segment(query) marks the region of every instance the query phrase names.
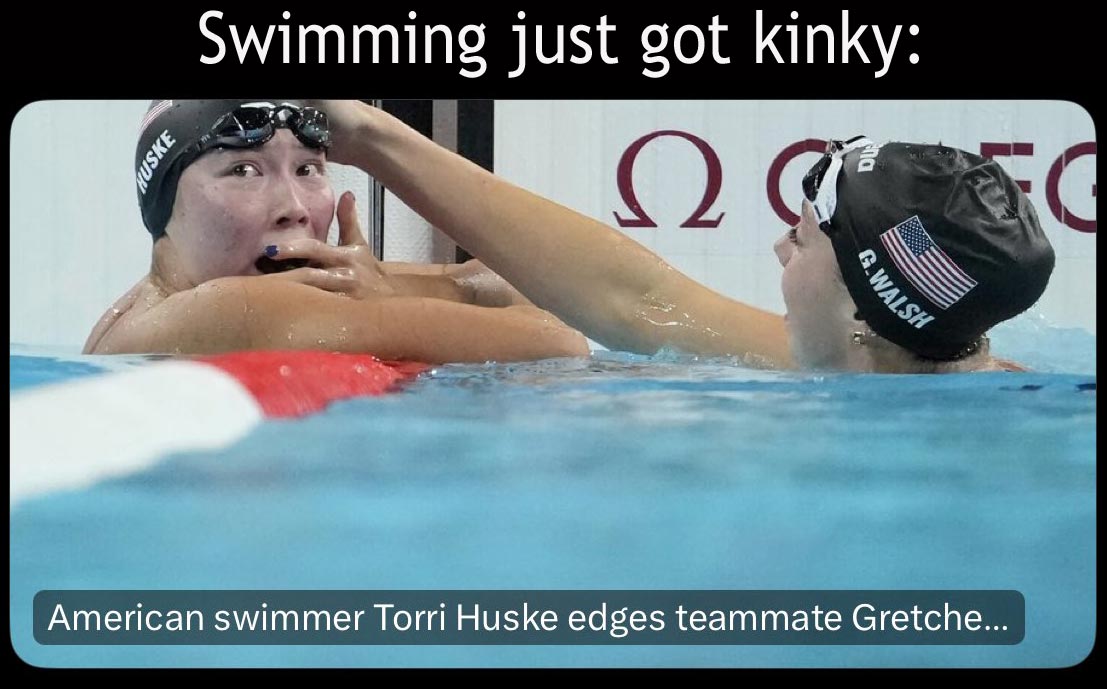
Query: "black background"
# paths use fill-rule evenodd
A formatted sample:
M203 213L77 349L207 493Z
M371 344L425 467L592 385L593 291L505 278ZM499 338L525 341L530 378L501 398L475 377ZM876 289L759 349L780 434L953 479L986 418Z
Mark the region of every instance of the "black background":
M889 98L920 99L979 98L1075 100L1091 110L1098 81L1100 27L1086 10L1045 11L1045 6L987 3L976 6L897 3L850 11L850 25L877 24L886 40L895 25L903 26L890 70L880 78L873 77L882 62L869 30L862 39L871 64L864 64L854 52L849 64L806 64L804 28L822 22L834 29L840 58L842 7L757 4L746 8L735 3L594 3L493 3L352 2L341 8L326 2L264 2L138 3L131 9L104 2L72 6L40 2L2 10L3 57L9 97L21 103L42 98L238 97L247 92L278 89L298 95L368 98L690 98ZM263 34L270 24L289 24L294 54L299 24L339 25L352 43L354 24L396 24L447 24L456 32L466 24L485 23L487 72L477 79L460 76L461 63L445 64L439 52L435 64L371 64L363 54L362 64L326 64L282 64L278 32L265 63L240 64L229 39L228 24L244 32L252 25ZM598 56L598 37L592 32L593 57L589 64L539 65L532 55L525 73L514 80L506 77L516 64L517 43L512 24L542 25L549 32L557 25L595 24L604 13L617 29L610 37L609 52L620 59L617 65L605 65ZM641 32L647 24L668 23L670 38L680 24L697 24L704 32L715 14L729 29L723 35L722 52L732 63L716 66L708 53L697 64L684 65L672 60L669 74L656 80L643 75ZM756 8L764 9L765 24L799 24L800 64L755 63ZM198 58L215 53L214 44L200 33L199 18L207 10L223 11L223 19L208 23L229 43L226 57L217 65L203 65ZM782 28L775 38L779 51L787 52L787 36ZM311 38L307 50L315 61L318 51ZM921 28L917 37L906 31L914 23ZM918 65L908 62L911 52L921 56ZM520 9L528 14L522 23L515 16ZM816 58L826 60L824 46Z

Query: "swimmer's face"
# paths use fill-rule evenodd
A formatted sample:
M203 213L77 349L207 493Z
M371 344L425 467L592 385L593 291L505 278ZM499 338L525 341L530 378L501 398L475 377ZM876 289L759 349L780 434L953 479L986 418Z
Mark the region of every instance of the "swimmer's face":
M787 323L793 355L800 365L807 368L844 368L854 310L853 303L842 281L831 240L819 227L810 203L804 199L800 223L786 232L774 245L774 250L783 268L782 291L787 310Z
M219 277L261 274L255 264L268 245L308 237L325 242L335 207L335 197L325 168L325 152L304 146L288 129L279 129L270 141L258 148L214 150L202 156L182 172L167 233L173 241L182 268L194 285Z

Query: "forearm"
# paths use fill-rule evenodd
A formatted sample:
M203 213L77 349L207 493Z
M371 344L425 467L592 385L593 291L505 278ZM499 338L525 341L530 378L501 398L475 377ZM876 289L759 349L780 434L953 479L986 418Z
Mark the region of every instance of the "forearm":
M207 354L254 349L309 349L372 354L381 358L422 361L428 363L457 362L514 361L567 356L588 356L587 344L583 336L548 314L526 307L494 309L423 297L390 297L379 299L355 300L292 282L267 281L249 277L219 279L173 296L141 316L113 328L95 350L100 354L135 353Z
M634 320L640 299L664 280L670 269L658 256L605 225L502 180L461 157L441 147L380 110L364 108L358 134L349 141L345 157L375 177L413 209L464 247L542 308L546 308L599 341L642 350L656 349L657 341L627 342L628 323ZM648 341L651 333L642 333Z
M521 361L560 357L588 356L589 352L585 338L549 314L530 307L490 308L426 299L387 299L380 302L375 326L366 320L361 337L366 340L373 340L372 327L388 327L389 333L373 344L372 351L382 358L405 358L429 363L450 362Z
M391 283L395 288L397 296L422 297L441 299L449 301L465 303L474 303L473 294L448 275L442 274L411 272L413 273L390 273Z
M455 264L431 263L418 263L394 261L382 261L380 264L381 268L390 275L442 276L447 274L449 269Z
M381 263L382 267L388 274L397 296L411 296L437 298L462 303L493 307L503 307L517 305L534 305L502 278L473 260L464 264L426 264L393 262ZM471 268L471 264L479 264L476 269Z

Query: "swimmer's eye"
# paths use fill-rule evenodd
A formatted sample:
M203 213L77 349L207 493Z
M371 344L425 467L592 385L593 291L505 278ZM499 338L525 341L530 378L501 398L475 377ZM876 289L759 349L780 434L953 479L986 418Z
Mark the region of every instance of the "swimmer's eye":
M301 165L297 170L297 176L323 176L326 172L324 163L318 162L312 162Z
M230 168L229 174L232 176L241 177L249 177L258 176L261 174L257 167L250 163L239 163Z
M793 243L798 244L798 238L797 240L798 230L798 225L797 227L793 227L789 230L788 235L789 240Z

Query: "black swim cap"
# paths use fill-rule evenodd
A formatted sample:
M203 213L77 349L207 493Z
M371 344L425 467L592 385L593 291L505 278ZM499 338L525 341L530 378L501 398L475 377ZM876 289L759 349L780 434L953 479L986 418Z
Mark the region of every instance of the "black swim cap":
M172 213L179 178L184 169L200 156L195 147L200 138L209 132L218 120L242 105L256 103L300 105L297 101L285 99L225 99L221 100L158 100L152 102L142 122L135 157L135 165L138 199L144 224L155 240L163 235Z
M955 359L965 354L994 325L1022 313L1041 298L1053 270L1055 255L1029 199L997 162L947 146L863 141L841 154L842 166L836 180L836 199L823 226L831 238L844 281L862 317L878 335L923 357L939 360Z

